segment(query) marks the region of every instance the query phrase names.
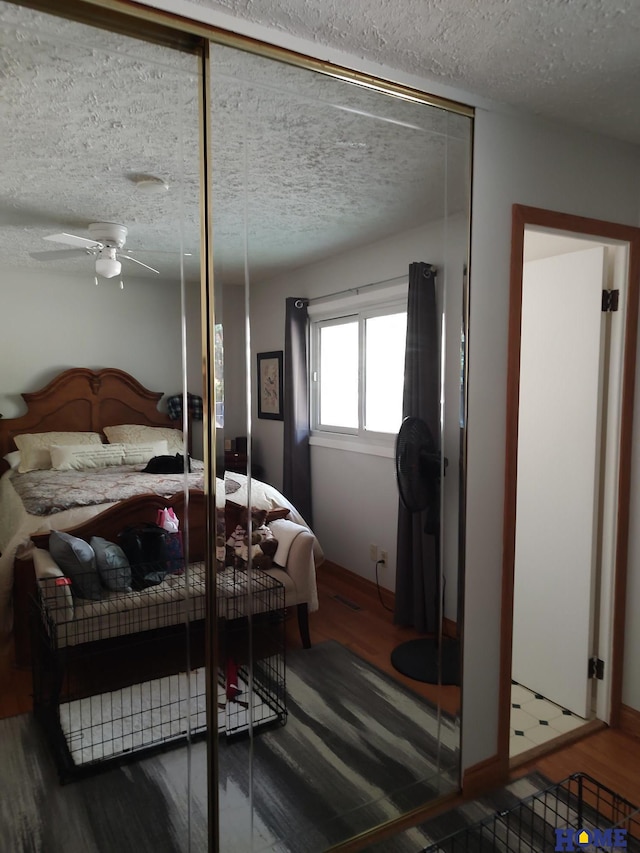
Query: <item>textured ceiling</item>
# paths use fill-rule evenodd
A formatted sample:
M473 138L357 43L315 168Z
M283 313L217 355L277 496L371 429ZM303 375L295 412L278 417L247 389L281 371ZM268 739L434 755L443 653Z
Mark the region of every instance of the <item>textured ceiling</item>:
M190 0L195 6L224 12L421 77L429 78L536 113L640 144L640 2L636 0L395 0L230 0Z
M177 268L181 238L185 251L199 252L199 163L197 147L198 95L195 58L2 3L0 7L0 123L3 129L0 141L0 254L3 264L45 270L44 262L32 259L29 253L57 249L58 244L43 241L44 235L66 231L88 238L87 226L94 221L118 222L130 228L126 248L141 250L140 260L167 271ZM134 176L142 174L162 175L172 188L165 196L143 195L135 189ZM52 261L59 272L85 272L93 280L93 260L85 255L71 260L60 254L61 261ZM135 264L125 264L123 274L140 273Z
M181 253L189 277L198 276L199 216L196 69L192 57L35 13L0 1L0 123L0 258L4 264L46 270L46 265L31 254L56 247L41 238L65 230L86 236L90 221L117 221L130 228L126 247L173 279L178 275ZM217 46L213 53L214 241L216 265L224 280L237 281L243 276L243 251L248 247L252 275L260 279L465 207L469 127L467 120ZM190 0L196 11L218 10L399 70L640 144L640 2L591 0L356 0ZM136 191L135 177L146 174L159 175L171 186L165 195L145 196ZM91 258L65 258L53 262L58 270L92 274Z
M93 259L84 254L69 259L65 246L43 241L44 236L63 231L88 237L87 226L94 221L119 222L130 230L125 248L169 278L176 278L181 255L189 278L198 276L199 219L198 84L194 57L0 2L0 123L11 131L0 136L0 255L3 265L44 271L51 263L59 271L93 276ZM468 119L214 44L212 51L213 232L216 269L226 283L242 280L247 246L252 276L259 279L462 210L467 205L470 123ZM144 196L135 186L139 175L156 175L169 183L168 193ZM123 274L153 275L125 262ZM47 260L32 257L47 249Z

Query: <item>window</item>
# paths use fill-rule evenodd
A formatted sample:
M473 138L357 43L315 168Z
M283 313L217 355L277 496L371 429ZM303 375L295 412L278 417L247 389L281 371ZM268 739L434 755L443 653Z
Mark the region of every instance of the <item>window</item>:
M400 427L402 418L407 313L405 300L396 299L392 302L378 302L358 308L351 305L347 308L336 306L334 310L312 318L312 424L314 436L359 438L370 444L391 444Z

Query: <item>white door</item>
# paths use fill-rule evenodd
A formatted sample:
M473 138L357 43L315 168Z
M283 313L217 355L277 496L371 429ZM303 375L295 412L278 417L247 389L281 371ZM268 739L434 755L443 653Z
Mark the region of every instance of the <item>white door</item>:
M604 326L601 305L604 276L604 247L598 247L524 264L521 347L513 630L512 679L583 717L589 717L590 693L587 665L592 646L593 605L597 562L599 475L599 454Z

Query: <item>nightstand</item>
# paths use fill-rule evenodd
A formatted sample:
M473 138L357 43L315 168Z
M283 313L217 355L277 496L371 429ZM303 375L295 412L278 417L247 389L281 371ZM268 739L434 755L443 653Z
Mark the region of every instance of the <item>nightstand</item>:
M224 461L226 470L246 474L247 468L247 454L234 451L225 451L225 456Z
M247 454L234 451L225 451L225 455L224 462L226 471L247 474ZM264 480L264 470L262 466L254 462L252 465L252 473L253 477L259 480Z

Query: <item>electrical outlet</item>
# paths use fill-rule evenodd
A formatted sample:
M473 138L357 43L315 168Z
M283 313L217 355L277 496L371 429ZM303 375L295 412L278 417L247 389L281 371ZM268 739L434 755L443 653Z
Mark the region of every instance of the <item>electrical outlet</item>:
M378 558L378 546L375 544L370 544L370 559L375 562Z
M388 553L385 549L381 549L380 553L379 562L383 567L386 567L388 562Z

